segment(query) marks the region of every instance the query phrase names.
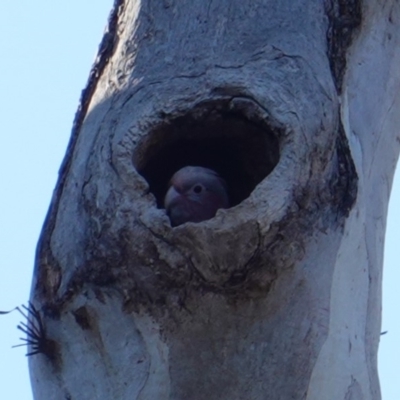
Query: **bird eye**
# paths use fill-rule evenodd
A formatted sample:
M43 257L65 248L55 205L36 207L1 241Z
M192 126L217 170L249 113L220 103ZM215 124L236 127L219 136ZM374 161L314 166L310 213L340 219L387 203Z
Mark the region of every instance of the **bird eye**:
M202 187L201 185L196 185L193 187L193 191L197 194L201 193L203 188Z

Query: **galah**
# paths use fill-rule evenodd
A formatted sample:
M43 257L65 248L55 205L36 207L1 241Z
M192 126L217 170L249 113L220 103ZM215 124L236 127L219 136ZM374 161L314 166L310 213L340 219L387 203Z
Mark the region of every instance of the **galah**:
M219 208L229 208L229 202L226 182L220 177L218 173L208 168L197 166L186 166L175 173L172 177L169 183L169 187L164 200L164 205L171 222L171 226L177 226L187 222L200 222L214 217Z

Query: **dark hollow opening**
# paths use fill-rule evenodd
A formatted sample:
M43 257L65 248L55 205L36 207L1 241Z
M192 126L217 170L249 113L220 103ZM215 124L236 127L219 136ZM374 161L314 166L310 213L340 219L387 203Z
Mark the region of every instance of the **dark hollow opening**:
M201 166L210 168L218 172L227 182L231 206L235 206L249 196L255 187L273 170L279 159L279 145L277 131L260 118L250 120L242 110L235 110L227 104L219 103L201 105L183 115L172 118L166 117L156 126L151 131L138 147L133 159L136 168L149 184L150 190L156 198L158 207L162 208L164 197L168 187L169 180L176 171L185 166Z

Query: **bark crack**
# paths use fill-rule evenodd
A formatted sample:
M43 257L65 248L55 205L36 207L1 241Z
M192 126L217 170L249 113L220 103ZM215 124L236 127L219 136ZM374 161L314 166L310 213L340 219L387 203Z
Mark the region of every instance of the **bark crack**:
M347 51L352 43L356 33L362 22L362 0L329 0L327 3L327 13L329 20L329 26L327 32L328 53L331 69L339 95L342 88L343 79L346 68L346 61Z

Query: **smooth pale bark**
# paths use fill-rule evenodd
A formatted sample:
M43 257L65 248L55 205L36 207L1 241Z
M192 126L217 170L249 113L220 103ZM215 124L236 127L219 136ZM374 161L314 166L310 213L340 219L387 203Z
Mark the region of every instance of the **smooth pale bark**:
M400 5L395 1L272 1L216 0L212 1L128 0L117 2L74 124L71 141L38 246L32 298L45 327L38 354L29 359L35 399L172 399L241 399L373 400L380 399L376 360L380 329L382 255L388 199L399 149ZM172 228L161 204L167 181L177 168L186 164L199 164L216 168L230 185L233 208L221 210L209 221Z

